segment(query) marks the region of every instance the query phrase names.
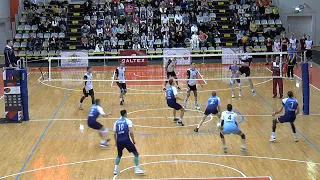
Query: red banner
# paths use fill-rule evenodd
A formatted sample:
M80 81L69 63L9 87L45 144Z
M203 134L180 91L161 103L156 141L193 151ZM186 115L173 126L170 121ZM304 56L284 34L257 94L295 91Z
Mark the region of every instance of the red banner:
M135 11L135 5L132 3L125 3L124 6L124 10L126 14L133 14Z
M121 62L124 62L126 66L147 66L148 59L146 58L139 58L138 56L146 56L146 50L121 50L120 52L120 56L136 56L138 57L136 58L120 58Z

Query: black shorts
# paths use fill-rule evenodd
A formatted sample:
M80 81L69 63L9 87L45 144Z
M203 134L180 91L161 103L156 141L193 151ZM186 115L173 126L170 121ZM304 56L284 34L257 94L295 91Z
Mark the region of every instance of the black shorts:
M290 122L294 122L296 118L297 117L293 116L283 115L284 116L280 116L278 119L279 122L281 123Z
M239 69L239 70L242 76L242 74L245 74L247 78L248 77L250 76L250 67L246 66L241 66Z
M118 155L122 155L122 151L125 149L127 149L127 151L131 153L133 152L137 152L137 150L134 144L130 141L128 142L123 143L121 142L117 142L117 145Z
M176 74L173 70L173 72L167 72L167 79L169 79L171 77L175 78L176 80L177 78Z
M196 85L190 86L188 83L188 89L191 91L197 91L197 86Z
M175 102L176 103L167 103L168 107L169 107L176 110L181 110L183 108L179 103Z
M127 90L126 83L121 83L117 82L117 84L120 89L121 90L127 91L125 90Z
M308 58L312 58L312 50L308 49L306 51L306 57Z
M89 124L88 122L88 126L93 129L97 130L101 130L103 126L103 125L98 122L94 122Z
M94 90L92 89L88 91L90 92L87 93L85 88L83 88L83 94L86 98L87 97L90 95L90 96L94 96Z
M207 108L206 109L204 113L206 115L210 115L211 114L215 115L218 114L218 110L217 109Z

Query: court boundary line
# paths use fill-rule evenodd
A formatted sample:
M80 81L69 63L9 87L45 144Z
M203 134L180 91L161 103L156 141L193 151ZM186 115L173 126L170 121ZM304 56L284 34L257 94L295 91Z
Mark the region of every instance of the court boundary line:
M113 83L115 78L115 71L113 71L113 74L111 78L112 80L110 84L111 87L113 87Z
M3 94L0 98L1 100L4 96Z
M63 99L58 107L54 113L51 119L47 125L39 138L36 143L32 150L28 156L24 163L19 171L20 172L22 172L28 163L32 156L35 152L35 151L39 145L42 139L44 138L45 134L49 128L52 123L52 122L55 117L66 100L68 96L70 93L70 91L68 91L65 95ZM15 179L16 180L18 180L20 176L20 174L18 174Z
M139 165L141 166L153 164L162 163L175 163L179 162L186 163L195 163L206 164L218 166L233 170L237 172L243 176L243 177L247 177L243 172L233 167L218 163L212 162L201 161L189 160L180 160L177 159L173 160L166 160L168 161L162 160L159 161L147 162ZM119 174L113 176L115 177L111 178L114 180L122 173L126 171L135 167L136 166L130 166L120 171Z
M308 138L299 130L297 128L296 132L297 132L315 149L319 152L320 152L320 148L319 148ZM267 99L262 96L257 92L255 93L270 107L275 111L277 110ZM267 66L266 68L270 71L271 71ZM260 63L259 64L262 66ZM310 83L309 84L310 86Z
M207 81L203 78L205 77L199 72L201 71L198 71L199 75L205 84L206 85L207 85Z
M285 161L299 163L311 164L318 165L320 166L320 162L313 162L302 160L291 159L285 158L270 157L264 156L252 156L238 155L218 154L156 154L152 155L140 155L140 157L163 157L182 156L195 156L206 157L204 156L213 157L229 157L244 158L263 159L281 161ZM114 158L101 158L97 159L85 160L74 162L67 163L49 166L36 169L29 170L0 177L0 179L3 179L14 176L28 173L42 170L54 168L58 167L74 165L79 164L95 162L102 161L111 160L115 160L116 158L112 157ZM135 156L123 156L122 159L125 159L132 158Z

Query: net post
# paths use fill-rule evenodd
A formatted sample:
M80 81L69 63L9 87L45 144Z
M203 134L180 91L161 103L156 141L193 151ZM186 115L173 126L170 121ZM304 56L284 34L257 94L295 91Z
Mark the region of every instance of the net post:
M280 77L283 77L283 56L281 52L280 54L280 67L281 65L280 70Z
M48 80L51 81L51 64L52 66L51 61L51 57L49 57L48 60L48 65L49 63L48 68Z

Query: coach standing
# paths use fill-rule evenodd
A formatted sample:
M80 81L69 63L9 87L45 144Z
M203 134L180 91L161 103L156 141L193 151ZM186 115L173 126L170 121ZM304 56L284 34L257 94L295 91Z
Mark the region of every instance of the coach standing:
M283 96L283 79L280 77L278 78L273 78L273 94L274 94L273 98L276 98L277 96L277 85L279 88L280 100ZM273 62L272 70L273 74L273 76L280 76L280 71L281 66L280 65L280 61L279 56L277 56L275 62Z
M16 66L18 58L17 60L17 56L16 58L13 48L13 41L11 40L7 40L7 44L4 50L5 62L5 66L8 67L12 67Z

